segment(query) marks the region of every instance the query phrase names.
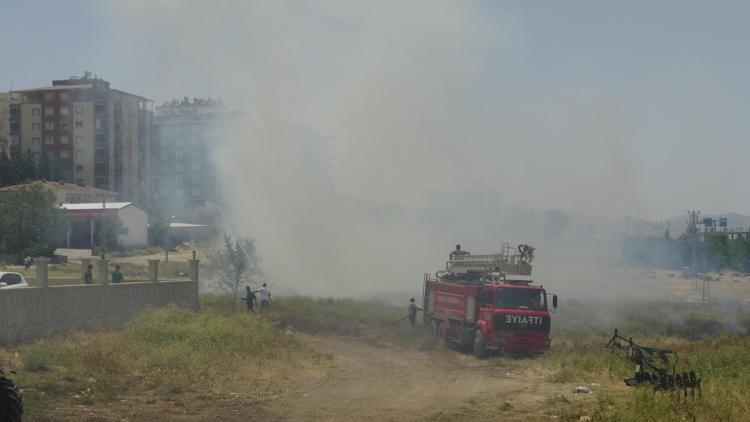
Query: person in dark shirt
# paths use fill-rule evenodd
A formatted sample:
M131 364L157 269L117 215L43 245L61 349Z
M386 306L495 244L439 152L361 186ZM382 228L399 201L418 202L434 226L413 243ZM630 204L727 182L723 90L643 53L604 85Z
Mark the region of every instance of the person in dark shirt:
M414 298L410 298L410 304L408 308L408 318L410 323L412 327L415 327L416 323L416 319L417 313L418 311L422 311L422 309L417 306Z
M246 285L246 297L241 299L246 302L247 311L250 312L254 313L254 308L257 302L257 298L254 291L252 291L250 287Z
M84 274L84 283L87 284L93 284L93 275L92 273L93 265L88 265L86 270Z

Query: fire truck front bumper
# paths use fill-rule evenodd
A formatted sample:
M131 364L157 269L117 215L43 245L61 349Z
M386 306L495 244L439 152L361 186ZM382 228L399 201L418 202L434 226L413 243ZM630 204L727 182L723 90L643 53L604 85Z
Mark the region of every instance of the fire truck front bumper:
M490 343L490 347L496 350L517 353L530 353L541 352L550 348L551 342L548 333L518 332L514 333L503 333L499 335Z

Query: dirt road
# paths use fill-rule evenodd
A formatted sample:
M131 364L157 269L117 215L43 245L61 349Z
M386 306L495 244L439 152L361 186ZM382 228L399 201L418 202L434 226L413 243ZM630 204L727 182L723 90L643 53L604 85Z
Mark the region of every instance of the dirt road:
M272 420L314 420L319 421L384 420L470 420L488 416L505 420L549 420L551 414L546 403L564 397L573 402L580 398L572 393L574 386L546 382L542 373L532 374L526 368L533 365L533 359L514 361L492 359L480 361L468 355L449 350L426 352L368 345L357 340L338 337L305 337L306 341L320 351L332 355L334 368L327 378L299 386L267 406L267 417Z
M110 402L53 408L47 415L28 418L35 422L68 421L177 421L181 422L218 421L461 421L485 420L527 421L556 419L558 412L571 408L584 400L595 400L596 395L574 395L575 385L549 382L535 358L517 360L493 358L479 361L470 355L451 350L440 350L425 352L386 345L372 345L356 339L331 336L302 336L302 340L331 358L323 361L331 367L321 376L306 380L291 378L268 396L254 396L252 384L238 389L234 385L210 392L211 401L206 402L206 396L195 402L188 396L183 397L154 394L128 394Z

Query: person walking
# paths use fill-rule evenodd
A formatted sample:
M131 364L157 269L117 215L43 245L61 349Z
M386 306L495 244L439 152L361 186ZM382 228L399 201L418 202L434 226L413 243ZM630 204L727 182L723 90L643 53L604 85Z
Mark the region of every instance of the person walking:
M417 306L414 298L410 298L410 303L408 309L408 318L410 323L413 329L415 327L416 323L417 312L423 310Z
M92 271L93 269L93 265L89 264L84 274L84 283L87 284L93 284L93 275Z
M263 283L262 288L258 291L260 292L260 296L261 312L265 309L270 305L271 301L271 294L267 287L267 283Z
M124 277L122 272L120 270L120 265L115 265L115 269L112 273L111 278L112 276L112 283L121 283L124 281Z
M32 259L30 256L26 256L24 259L24 264L25 270L29 270L30 267L32 263Z
M257 298L254 291L252 291L250 287L246 286L246 297L241 299L246 302L247 311L249 312L254 313L254 308L257 301Z

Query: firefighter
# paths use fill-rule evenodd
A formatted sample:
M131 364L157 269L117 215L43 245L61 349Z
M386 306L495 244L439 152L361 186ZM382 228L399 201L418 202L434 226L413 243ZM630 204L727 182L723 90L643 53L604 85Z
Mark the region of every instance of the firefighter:
M241 299L246 302L247 311L253 313L254 313L254 307L257 301L256 292L255 292L248 286L246 286L246 297Z
M260 305L261 312L266 309L270 305L271 301L271 294L267 287L267 283L263 283L262 287L259 291L260 295Z
M469 255L471 254L467 251L461 249L461 245L457 244L455 250L451 252L449 256L449 260L453 260L455 256L460 256Z
M417 312L423 310L417 306L414 298L410 298L410 304L408 308L408 318L410 323L412 327L415 327L416 321Z

